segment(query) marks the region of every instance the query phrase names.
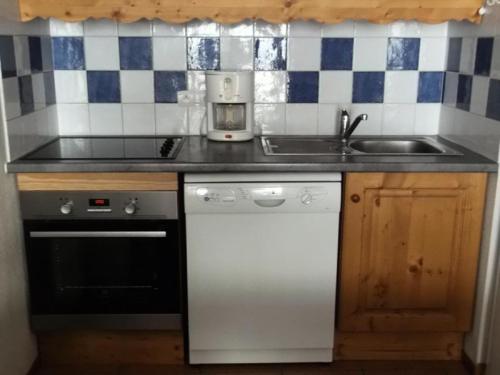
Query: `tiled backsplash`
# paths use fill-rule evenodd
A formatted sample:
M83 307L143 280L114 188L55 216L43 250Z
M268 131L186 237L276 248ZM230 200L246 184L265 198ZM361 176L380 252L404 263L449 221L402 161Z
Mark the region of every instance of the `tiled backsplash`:
M447 61L447 71L445 77L445 87L441 120L440 133L494 159L498 159L498 154L500 138L500 6L489 7L489 13L485 16L481 25L473 25L466 23L450 23L449 51Z
M19 24L16 28L17 35L8 35L6 27L0 30L0 56L3 90L9 142L9 157L15 158L46 142L57 134L57 120L55 104L55 90L52 57L51 39L48 33L48 25L46 21L37 21L32 24ZM0 17L0 23L4 21Z
M354 114L365 112L369 114L369 121L358 129L359 134L437 134L446 59L447 25L427 25L411 22L377 25L360 22L346 22L339 25L322 25L311 22L297 22L286 25L274 25L261 22L224 25L208 22L192 22L186 25L175 25L157 21L120 24L110 21L90 21L72 24L51 20L51 31L54 61L56 94L61 134L151 134L188 132L186 107L177 103L177 90L204 90L204 70L255 70L255 113L258 130L264 133L331 134L336 131L337 112L340 106L350 108Z

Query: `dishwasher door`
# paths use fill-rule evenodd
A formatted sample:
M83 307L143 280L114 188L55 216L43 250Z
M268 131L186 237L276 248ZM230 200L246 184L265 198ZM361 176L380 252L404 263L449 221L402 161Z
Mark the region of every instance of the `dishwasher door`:
M190 363L328 362L332 361L341 187L339 182L302 183L187 184L185 189L187 234L188 319L189 329Z

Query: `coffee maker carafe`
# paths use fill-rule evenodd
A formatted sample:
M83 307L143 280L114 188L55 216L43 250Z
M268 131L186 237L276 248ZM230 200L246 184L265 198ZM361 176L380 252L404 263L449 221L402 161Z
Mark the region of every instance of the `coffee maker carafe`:
M254 97L253 72L248 72L210 71L206 73L208 127L207 134L208 139L219 141L246 141L253 138L254 114L254 109L253 105Z

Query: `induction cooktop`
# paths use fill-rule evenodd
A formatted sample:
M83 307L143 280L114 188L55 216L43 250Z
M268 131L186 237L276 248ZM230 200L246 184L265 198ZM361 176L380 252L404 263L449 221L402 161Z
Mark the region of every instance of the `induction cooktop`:
M135 159L175 159L182 145L183 137L144 137L61 137L45 145L22 158L25 160L112 160Z

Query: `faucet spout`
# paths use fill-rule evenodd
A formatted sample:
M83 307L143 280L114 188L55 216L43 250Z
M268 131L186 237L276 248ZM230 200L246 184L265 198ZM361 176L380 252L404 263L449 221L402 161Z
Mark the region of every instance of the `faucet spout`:
M357 117L356 118L353 123L349 125L342 135L343 140L348 140L349 138L361 122L361 121L365 121L368 119L368 115L366 114L362 114Z

